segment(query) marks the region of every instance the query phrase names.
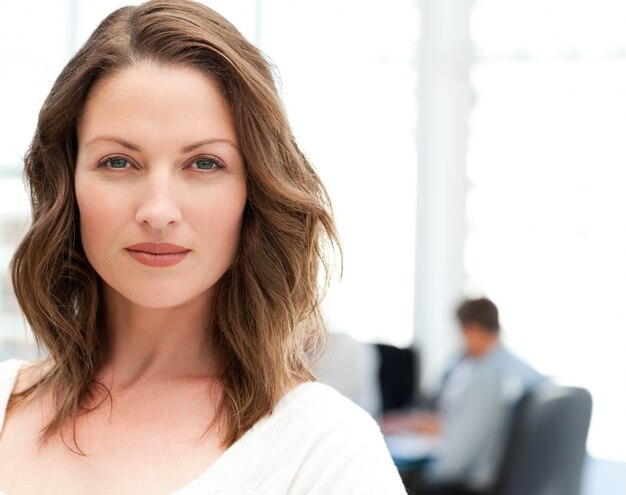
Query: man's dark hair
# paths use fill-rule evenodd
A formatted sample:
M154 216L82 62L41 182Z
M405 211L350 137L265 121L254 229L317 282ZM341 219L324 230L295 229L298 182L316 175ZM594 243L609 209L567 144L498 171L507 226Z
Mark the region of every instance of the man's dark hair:
M467 299L457 308L456 315L461 325L465 325L469 323L477 324L484 328L487 332L495 333L499 332L500 328L497 306L492 301L486 298L481 298L477 299Z

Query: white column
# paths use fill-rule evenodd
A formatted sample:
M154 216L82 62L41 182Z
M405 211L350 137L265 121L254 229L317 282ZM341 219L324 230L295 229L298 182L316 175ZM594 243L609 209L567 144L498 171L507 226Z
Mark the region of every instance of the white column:
M419 92L417 222L415 290L415 343L422 355L422 387L431 391L437 384L441 373L456 349L459 335L452 312L462 296L465 276L463 266L463 247L465 231L465 168L467 129L467 116L470 103L468 72L470 57L469 18L471 0L420 0L421 34L418 55Z

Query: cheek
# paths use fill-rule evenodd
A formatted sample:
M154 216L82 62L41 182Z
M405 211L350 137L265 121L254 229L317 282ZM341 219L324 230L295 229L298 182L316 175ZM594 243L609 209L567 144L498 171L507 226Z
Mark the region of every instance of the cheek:
M244 186L239 188L226 190L219 194L213 195L207 200L201 203L202 208L193 208L194 224L202 239L202 244L206 246L212 251L211 256L218 257L224 262L229 263L233 261L239 246L243 213L246 201L246 194Z
M81 235L83 246L88 257L91 258L96 251L92 248L97 246L112 233L115 226L123 217L124 202L122 198L117 198L96 182L76 180L76 195L79 212Z

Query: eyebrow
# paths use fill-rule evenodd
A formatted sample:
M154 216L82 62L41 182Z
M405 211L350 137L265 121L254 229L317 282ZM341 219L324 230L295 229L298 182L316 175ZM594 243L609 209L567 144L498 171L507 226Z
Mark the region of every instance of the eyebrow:
M206 144L221 143L226 143L239 150L239 148L232 140L225 138L209 138L192 143L181 148L181 153L188 153ZM89 146L95 142L104 141L114 142L131 150L138 152L142 152L142 150L139 146L117 137L113 136L98 136L88 142L85 146Z

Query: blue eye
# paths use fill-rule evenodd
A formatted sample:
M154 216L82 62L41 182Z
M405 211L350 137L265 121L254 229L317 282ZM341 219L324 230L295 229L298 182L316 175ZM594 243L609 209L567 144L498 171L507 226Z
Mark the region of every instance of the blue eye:
M128 161L122 158L114 158L109 160L109 162L112 168L125 168L126 164L128 163Z
M108 157L103 160L97 164L97 167L102 167L116 169L123 169L127 168L126 165L130 163L127 159L120 157Z
M192 162L192 167L201 170L211 170L219 168L225 168L222 162L216 158L209 156L202 156Z

